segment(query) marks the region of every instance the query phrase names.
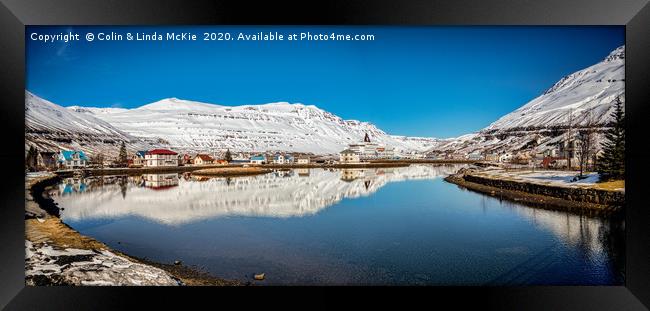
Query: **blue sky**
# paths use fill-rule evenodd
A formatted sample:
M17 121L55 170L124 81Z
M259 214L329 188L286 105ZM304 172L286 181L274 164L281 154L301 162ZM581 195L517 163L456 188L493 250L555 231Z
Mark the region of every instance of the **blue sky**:
M624 44L624 26L552 27L252 27L191 26L177 27L61 27L31 26L26 29L27 89L37 95L63 106L80 105L84 106L132 108L170 97L227 105L258 104L282 101L312 104L345 118L372 122L390 134L416 136L451 137L476 131L531 100L564 76L600 61L612 50ZM305 32L318 33L374 34L375 41L203 41L201 33L207 32L251 33L277 31L284 34ZM85 41L85 33L112 32L123 34L140 33L192 32L199 35L198 41ZM55 34L69 32L80 33L81 41L47 43L30 39L31 33Z

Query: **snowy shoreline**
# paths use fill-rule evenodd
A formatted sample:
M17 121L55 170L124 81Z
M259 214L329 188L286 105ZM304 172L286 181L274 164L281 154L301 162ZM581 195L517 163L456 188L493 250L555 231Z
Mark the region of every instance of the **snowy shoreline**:
M27 173L26 179L25 250L25 282L27 286L50 285L70 285L81 286L88 285L111 286L169 286L192 285L240 285L236 282L218 279L188 267L161 264L141 261L111 249L103 243L83 235L63 223L58 217L46 212L35 201L33 196L41 196L43 185L57 180L57 175L50 173Z

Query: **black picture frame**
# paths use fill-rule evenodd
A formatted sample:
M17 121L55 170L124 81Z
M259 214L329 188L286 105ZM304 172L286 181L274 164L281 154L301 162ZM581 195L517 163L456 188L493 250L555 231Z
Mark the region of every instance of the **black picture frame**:
M650 209L644 196L645 177L650 175L650 166L643 163L650 158L646 127L650 95L650 7L647 0L616 1L612 0L538 1L501 0L419 1L306 1L298 3L223 1L142 0L138 1L117 0L99 1L69 0L0 0L0 69L2 97L0 116L3 144L0 155L5 173L1 189L0 224L0 305L9 309L118 309L128 304L130 299L164 302L181 293L200 299L219 297L223 299L244 295L239 302L244 306L255 303L252 296L287 295L276 290L240 288L187 288L182 290L163 288L25 287L24 266L24 168L22 149L24 145L25 47L24 37L25 25L169 25L192 24L268 25L273 24L296 25L304 24L323 25L347 24L366 25L626 25L626 107L627 132L626 167L626 273L625 286L450 287L426 287L374 288L361 292L352 287L355 302L365 305L368 301L383 303L396 292L403 296L402 309L417 300L443 306L449 302L455 308L474 304L484 309L527 310L646 310L650 304ZM301 292L321 305L337 295L319 287L313 290L302 288ZM287 299L263 298L262 307Z

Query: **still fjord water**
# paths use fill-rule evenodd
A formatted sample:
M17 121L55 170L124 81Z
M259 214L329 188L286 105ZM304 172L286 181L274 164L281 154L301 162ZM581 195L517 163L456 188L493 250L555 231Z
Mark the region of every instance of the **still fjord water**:
M185 265L199 267L218 277L248 281L257 273L265 273L266 279L256 284L452 285L623 284L623 221L609 218L596 218L530 207L497 199L466 190L444 181L443 177L456 171L460 166L415 165L410 167L348 170L298 169L255 176L231 178L200 178L186 174L147 174L140 176L109 176L64 180L51 195L63 210L62 220L83 234L98 239L113 248L131 255L165 263L181 260Z

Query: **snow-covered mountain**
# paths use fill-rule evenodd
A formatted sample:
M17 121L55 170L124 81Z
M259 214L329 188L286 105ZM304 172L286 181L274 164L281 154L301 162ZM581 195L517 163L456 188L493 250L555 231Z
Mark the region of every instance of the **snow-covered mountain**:
M388 135L371 123L352 120L346 120L312 105L292 104L284 102L259 105L223 106L174 98L168 98L133 109L106 109L73 107L68 109L100 119L133 136L148 140L162 139L170 148L195 152L229 148L238 151L276 151L311 152L317 154L334 154L344 149L348 144L361 141L367 132L375 142L394 147L399 150L417 150L422 151L433 146L436 140L429 138L416 138Z
M454 152L465 154L477 151L483 153L496 153L525 150L534 145L538 151L555 147L566 138L564 134L569 126L578 129L585 126L590 118L601 131L608 126L617 97L625 103L624 75L625 57L625 47L621 46L613 51L599 63L573 73L562 78L550 88L537 97L516 110L500 118L481 131L442 142L430 151L435 152Z
M568 124L571 115L575 124L585 124L589 113L599 123L607 122L612 111L615 99L619 97L624 101L625 61L625 47L621 46L613 51L602 61L594 65L566 76L561 79L541 95L518 109L502 117L487 127L484 131L498 131L524 129L531 129Z
M347 147L350 143L360 142L367 132L372 141L395 148L399 152L424 151L433 147L439 141L432 138L410 137L389 135L371 123L352 120L346 120L312 105L292 104L284 102L259 105L225 106L171 98L165 99L133 109L111 108L100 108L73 106L65 108L39 98L28 92L26 104L27 126L32 132L27 141L47 141L53 136L49 133L59 133L62 129L65 144L85 149L89 144L95 147L89 140L96 142L126 140L133 148L163 147L185 152L206 152L227 148L238 151L272 151L309 152L317 154L335 154ZM84 137L88 133L94 134L91 138L78 142L78 137ZM115 149L112 143L105 146ZM97 148L89 148L90 153Z
M344 119L315 106L282 102L259 105L225 106L173 98L165 99L133 109L80 107L76 106L64 108L26 92L26 149L30 144L53 149L64 147L84 150L91 153L98 150L117 151L116 144L125 140L130 150L163 147L185 152L208 152L228 148L235 151L253 152L266 151L310 152L316 154L336 154L351 143L360 142L367 133L373 141L396 149L397 153L424 152L439 152L465 154L477 151L484 153L495 153L524 150L534 146L539 149L553 148L564 139L563 134L571 121L573 128L585 125L588 118L592 118L601 129L608 125L616 99L625 100L624 81L625 47L621 46L613 51L599 63L564 77L543 93L520 108L502 117L481 131L450 139L443 139L389 135L371 123Z
M26 149L33 145L42 151L46 150L55 151L62 149L80 149L92 153L100 150L117 149L123 140L132 148L146 148L146 143L118 129L107 122L97 118L90 114L78 113L52 103L26 91L25 98L25 127Z

